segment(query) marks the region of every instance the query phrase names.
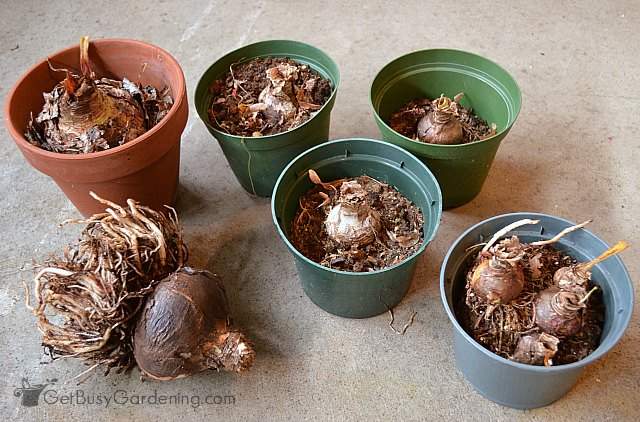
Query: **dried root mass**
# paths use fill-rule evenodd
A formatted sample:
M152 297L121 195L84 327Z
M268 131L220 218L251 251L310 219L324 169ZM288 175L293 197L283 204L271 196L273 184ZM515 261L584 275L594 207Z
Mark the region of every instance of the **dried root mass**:
M126 208L94 196L109 207L104 214L95 215L86 220L72 221L86 225L78 242L66 250L62 256L52 257L45 262L35 279L34 304L28 303L37 319L37 325L43 336L42 343L53 359L60 356L80 358L95 366L104 365L108 368L128 369L134 364L131 337L138 313L156 283L183 265L187 258L187 250L183 242L180 226L173 210L166 215L129 200ZM27 291L28 302L31 297Z
M232 64L225 78L214 81L210 88L212 98L209 110L209 120L217 129L233 135L255 137L280 133L295 128L310 119L330 98L332 91L331 83L308 66L287 58L257 58L248 61Z

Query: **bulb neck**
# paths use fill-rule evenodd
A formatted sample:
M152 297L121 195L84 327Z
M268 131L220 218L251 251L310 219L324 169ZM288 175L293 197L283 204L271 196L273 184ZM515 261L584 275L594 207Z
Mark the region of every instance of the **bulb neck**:
M255 351L250 343L243 334L237 331L231 331L223 336L219 337L217 342L205 348L205 355L207 359L207 364L211 369L222 370L232 372L241 372L251 367L255 359Z

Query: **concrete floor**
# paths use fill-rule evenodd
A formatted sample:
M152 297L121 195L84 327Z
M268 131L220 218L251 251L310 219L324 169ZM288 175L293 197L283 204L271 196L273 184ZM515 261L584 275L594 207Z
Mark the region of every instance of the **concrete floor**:
M421 260L410 292L395 312L400 319L417 310L416 321L403 338L388 328L386 315L364 320L347 320L329 315L313 305L302 292L291 258L272 226L268 201L250 198L236 182L220 150L193 111L183 138L181 184L178 208L192 253L192 265L216 271L225 281L237 322L255 339L259 356L255 368L244 376L208 373L166 384L139 383L138 373L93 377L81 387L87 396L123 390L130 394L235 395L236 405L168 406L41 405L34 408L22 407L13 392L25 376L34 384L49 378L67 379L84 369L78 362L60 361L46 365L33 319L23 305L22 281L31 282L31 258L41 259L78 235L79 227L58 228L57 223L79 215L50 179L30 168L2 127L0 191L3 203L0 252L0 356L4 356L0 384L0 419L7 420L243 419L390 420L446 419L510 420L514 419L637 420L640 415L640 326L637 311L623 340L606 358L589 368L568 396L546 408L519 412L493 404L477 394L456 370L452 356L451 327L440 303L437 273L448 246L468 226L492 215L514 211L543 211L578 221L595 218L590 229L609 242L627 238L634 248L623 256L633 278L639 280L640 216L640 149L637 117L640 112L640 3L633 1L527 2L505 6L482 0L439 2L348 2L180 1L48 2L3 0L0 9L0 93L3 98L21 73L34 62L88 34L94 37L129 37L150 41L171 51L182 64L188 81L190 102L200 73L222 54L249 42L273 38L291 38L314 44L329 53L341 67L342 81L333 115L331 137L378 137L368 98L369 85L377 70L390 60L412 50L436 47L465 49L490 57L511 71L523 92L523 107L519 119L498 154L482 194L470 204L444 213L438 235ZM58 393L72 393L77 387L57 384Z

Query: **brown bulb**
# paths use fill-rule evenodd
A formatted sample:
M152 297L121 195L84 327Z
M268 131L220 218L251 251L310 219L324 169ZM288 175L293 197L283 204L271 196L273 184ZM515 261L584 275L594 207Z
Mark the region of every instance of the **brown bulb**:
M580 329L582 325L582 319L581 310L586 306L581 302L582 296L574 292L561 290L554 286L539 292L535 304L535 312L536 324L544 331L550 334L560 337L567 337L576 334Z
M417 131L418 138L422 141L428 143L446 145L453 145L462 143L463 139L463 133L462 126L459 121L454 115L449 118L443 118L437 115L438 111L428 113L418 122Z
M462 125L458 117L457 109L458 105L456 101L442 95L431 103L433 108L423 117L419 121L417 127L417 135L420 140L427 143L447 145L461 144L464 136Z
M226 295L222 285L215 275L205 271L198 271L185 267L168 276L158 284L153 293L149 296L138 320L134 337L134 353L137 364L145 375L158 380L171 380L188 376L207 369L240 372L250 367L254 361L255 353L244 335L232 326Z
M471 277L470 285L476 295L488 302L494 304L507 304L520 295L524 287L525 280L523 268L520 262L509 262L498 258L494 257L484 259L476 266Z
M553 363L552 359L558 351L558 347L559 339L551 334L544 333L534 333L521 336L514 352L510 359L517 362L534 365L540 365L551 366Z

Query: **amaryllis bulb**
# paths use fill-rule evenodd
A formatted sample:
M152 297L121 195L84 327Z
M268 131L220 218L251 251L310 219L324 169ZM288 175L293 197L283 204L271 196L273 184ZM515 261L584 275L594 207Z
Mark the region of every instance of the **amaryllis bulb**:
M609 248L597 257L590 261L558 269L554 275L554 282L560 289L573 291L584 296L588 283L591 278L591 268L603 261L627 249L629 245L626 241L619 241L613 246Z
M433 109L420 119L417 128L417 135L420 140L424 142L435 144L451 145L458 144L463 142L463 128L457 116L457 103L445 96L441 97L433 101Z
M510 359L517 362L534 365L539 365L544 364L546 367L552 365L552 359L558 351L558 344L560 340L555 336L542 332L544 333L533 333L521 336L514 352Z
M215 275L205 271L200 271L185 267L163 279L147 300L138 320L134 337L134 354L137 363L143 373L152 378L160 380L171 380L188 376L207 369L221 370L239 372L248 369L254 361L255 353L250 344L241 332L233 327L224 287Z
M473 272L470 284L475 293L489 303L500 303L505 304L510 302L518 296L522 291L525 282L523 269L520 263L511 263L503 261L495 257L481 261Z
M297 112L297 108L292 99L294 95L291 81L298 77L298 67L286 63L282 63L277 66L269 69L266 72L270 85L264 88L259 95L258 101L265 106L263 111L266 117L275 123L281 120L289 120L294 118Z
M131 93L119 86L117 82L108 80L94 80L88 57L89 39L83 36L80 45L80 56L82 75L75 75L68 72L65 80L54 88L51 94L45 94L45 104L42 111L36 120L43 128L48 147L56 152L79 152L88 153L121 145L140 136L146 131L143 108L133 99Z
M542 330L550 334L561 337L571 336L577 333L580 329L582 325L582 310L585 306L582 296L574 292L565 291L553 286L538 293L538 297L535 301L535 322Z
M481 253L480 260L472 272L470 286L474 293L487 302L494 304L507 304L520 295L524 287L525 281L524 271L521 261L523 254L523 247L518 238L514 236L502 241L487 251Z
M355 245L364 246L374 241L381 229L380 214L370 206L367 197L367 192L359 182L355 180L343 182L340 186L339 196L337 202L333 205L329 211L325 221L325 228L329 237L335 241L345 246Z
M380 229L380 217L378 212L365 204L337 203L330 210L325 221L325 226L328 236L335 241L346 246L356 244L361 246L366 245L374 241Z

